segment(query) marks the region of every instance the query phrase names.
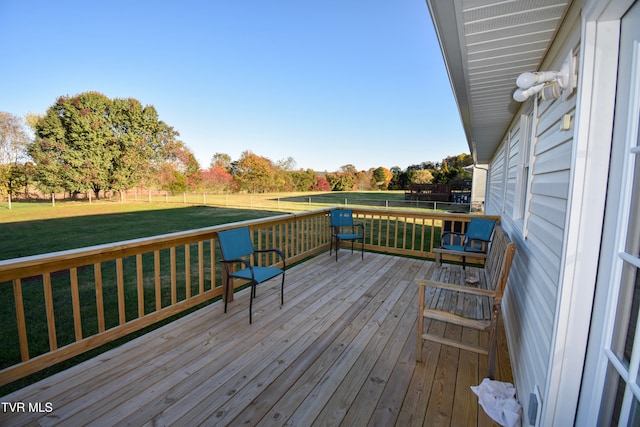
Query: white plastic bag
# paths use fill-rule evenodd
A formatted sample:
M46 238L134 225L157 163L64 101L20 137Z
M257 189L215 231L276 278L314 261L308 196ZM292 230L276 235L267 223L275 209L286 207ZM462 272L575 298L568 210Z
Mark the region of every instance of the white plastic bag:
M516 390L514 386L510 383L503 382L492 380L485 378L480 385L471 387L472 391L479 397L479 403L487 414L496 422L505 427L515 427L520 426L521 407L519 403L515 398Z

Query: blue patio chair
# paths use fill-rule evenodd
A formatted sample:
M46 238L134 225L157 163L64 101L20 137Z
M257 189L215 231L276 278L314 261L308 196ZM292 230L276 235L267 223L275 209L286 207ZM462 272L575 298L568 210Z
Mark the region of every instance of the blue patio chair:
M462 253L463 265L465 269L466 259L464 253L472 252L478 254L486 254L496 222L495 220L473 217L467 225L466 231L464 234L451 231L445 231L441 237L441 248L450 251L457 251Z
M238 278L250 281L251 287L249 314L250 325L252 322L252 302L256 295L256 285L282 274L281 291L281 308L284 303L284 286L286 262L283 254L280 250L276 249L255 250L252 241L248 227L239 228L218 232L218 239L221 249L223 259L222 262L226 272L226 282L224 292L225 307L223 311L227 312L227 305L229 297L228 291L233 292L232 278ZM254 256L258 253L266 253L273 252L279 256L282 262L282 268L256 266ZM234 271L234 267L239 263L242 267L239 271Z
M334 245L335 245L336 259L336 263L338 259L338 251L341 241L351 241L352 254L353 253L355 241L360 240L361 242L361 256L363 260L364 246L364 225L354 223L352 210L337 209L339 210L331 210L331 226L333 230L332 239L332 244L330 250L330 256ZM360 233L356 232L359 228Z

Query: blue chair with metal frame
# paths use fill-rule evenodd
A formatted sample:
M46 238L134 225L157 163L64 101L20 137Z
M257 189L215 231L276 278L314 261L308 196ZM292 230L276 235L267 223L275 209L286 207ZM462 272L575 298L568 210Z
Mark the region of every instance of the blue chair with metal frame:
M361 244L362 259L363 259L364 249L364 224L358 224L354 222L352 210L342 209L331 210L331 226L333 231L332 236L332 244L330 248L330 255L335 244L336 262L338 259L338 251L341 241L351 241L351 248L353 253L355 241L360 240ZM361 230L358 234L357 229Z
M284 303L284 285L286 264L284 254L278 249L255 250L252 241L249 229L245 227L222 231L218 233L218 238L223 258L222 263L225 269L226 275L226 280L224 292L225 310L226 314L229 295L229 291L233 292L232 278L237 278L246 280L250 282L251 286L249 317L250 325L252 322L252 308L253 300L256 295L256 289L257 285L282 274L281 291L281 308ZM255 254L269 252L275 253L280 257L282 264L282 268L259 266L255 265ZM240 264L241 270L234 271L235 266Z
M463 268L465 268L466 262L465 254L470 253L486 255L496 223L496 221L491 219L472 217L467 225L465 233L458 233L450 231L444 232L441 237L441 250L460 252L463 262Z

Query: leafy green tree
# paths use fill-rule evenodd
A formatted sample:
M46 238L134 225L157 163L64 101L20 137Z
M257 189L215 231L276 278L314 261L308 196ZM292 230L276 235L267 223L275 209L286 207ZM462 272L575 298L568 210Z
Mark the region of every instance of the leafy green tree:
M73 194L92 190L97 198L102 190L123 190L137 185L151 173L158 170L171 154L171 147L178 135L177 131L160 120L154 106L143 106L135 99L111 99L97 92L86 92L72 97L62 96L49 108L44 116L32 120L36 140L28 146L28 151L36 164L40 186L47 191L65 190Z
M291 171L290 173L292 185L295 191L310 191L317 182L315 172L311 169L303 170L301 169L297 171Z
M409 169L406 171L402 171L394 173L389 185L389 190L408 190L411 184L416 180L417 170Z
M331 187L331 191L350 191L354 189L355 183L355 176L349 173L341 172L337 172L335 173L327 173L325 177Z

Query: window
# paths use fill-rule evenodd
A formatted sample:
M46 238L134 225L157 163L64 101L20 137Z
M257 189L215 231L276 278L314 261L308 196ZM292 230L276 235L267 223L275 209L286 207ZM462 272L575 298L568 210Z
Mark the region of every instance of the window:
M517 173L515 186L513 218L517 223L521 225L523 233L526 237L526 218L527 206L529 199L529 187L531 167L531 147L533 143L533 138L534 108L532 102L529 107L521 116L519 128L519 139Z

